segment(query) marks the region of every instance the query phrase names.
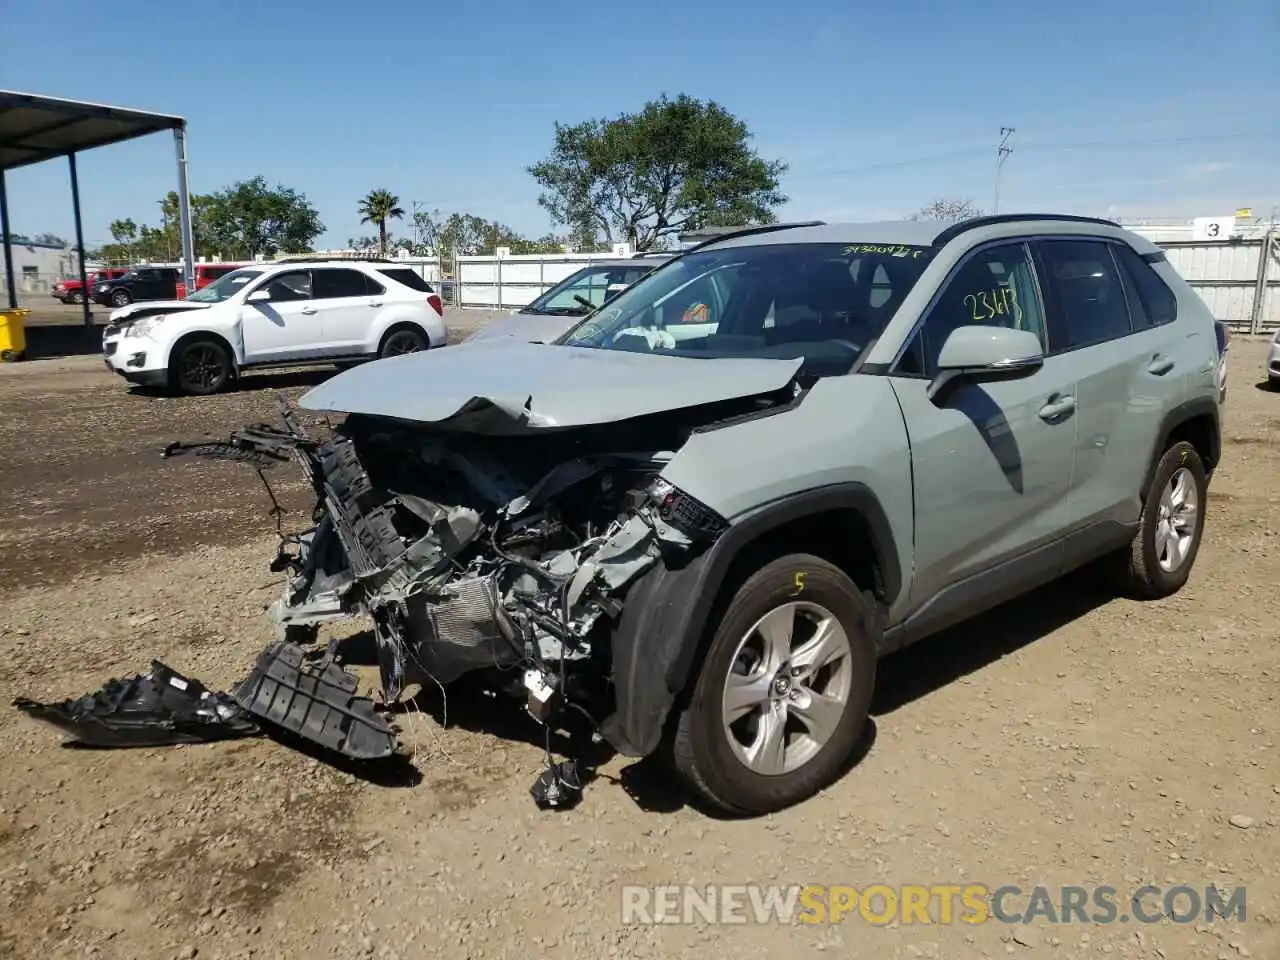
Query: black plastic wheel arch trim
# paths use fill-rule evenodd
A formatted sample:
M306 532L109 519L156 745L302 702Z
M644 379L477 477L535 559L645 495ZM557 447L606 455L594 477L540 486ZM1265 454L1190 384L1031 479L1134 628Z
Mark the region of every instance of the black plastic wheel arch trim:
M736 520L707 550L677 569L659 564L630 589L612 642L615 712L602 723L601 734L622 756L645 757L658 748L670 709L691 679L712 610L733 561L743 549L769 531L801 518L833 510L855 510L867 522L883 575L887 603L891 604L902 588L902 576L890 523L874 493L864 484L852 482L825 486L787 497Z

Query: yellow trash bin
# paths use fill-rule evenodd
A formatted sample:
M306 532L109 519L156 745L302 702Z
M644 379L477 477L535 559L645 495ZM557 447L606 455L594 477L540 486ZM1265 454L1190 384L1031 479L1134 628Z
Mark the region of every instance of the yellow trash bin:
M31 310L24 308L0 310L0 362L12 362L24 359L26 349L25 328L25 320Z

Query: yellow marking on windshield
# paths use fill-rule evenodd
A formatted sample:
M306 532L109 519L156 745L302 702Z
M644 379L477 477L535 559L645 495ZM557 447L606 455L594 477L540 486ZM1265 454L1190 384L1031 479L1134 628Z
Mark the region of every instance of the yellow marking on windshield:
M918 259L925 251L921 248L914 248L902 245L891 244L887 245L879 244L854 244L844 248L844 255L873 254L890 256L899 258Z

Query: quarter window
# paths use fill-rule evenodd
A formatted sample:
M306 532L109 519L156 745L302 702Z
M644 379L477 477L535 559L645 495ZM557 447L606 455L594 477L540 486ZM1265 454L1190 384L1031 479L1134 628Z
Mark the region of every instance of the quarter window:
M1060 351L1102 343L1128 335L1132 330L1123 287L1111 254L1112 244L1091 240L1053 240L1040 242L1039 247L1055 309L1050 310L1053 350Z
M944 342L955 329L964 326L996 326L1030 331L1036 334L1043 348L1046 340L1044 318L1037 289L1036 277L1026 244L1012 243L984 248L970 256L949 279L899 363L898 372L905 375L921 375L931 378L937 374L937 361Z
M1129 292L1136 295L1138 309L1133 310L1134 326L1143 328L1172 322L1177 317L1177 301L1173 292L1150 264L1145 261L1127 244L1117 244L1112 249L1127 279Z

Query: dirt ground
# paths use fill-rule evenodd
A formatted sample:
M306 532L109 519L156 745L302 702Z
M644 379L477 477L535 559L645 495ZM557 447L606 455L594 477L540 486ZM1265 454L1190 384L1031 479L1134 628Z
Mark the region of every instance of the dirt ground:
M874 744L833 789L791 811L752 822L718 821L688 806L659 773L615 757L571 812L539 813L527 791L545 763L540 733L515 710L450 701L446 728L425 714L405 716L414 762L374 771L340 769L268 739L118 753L74 749L7 706L14 696L54 700L93 691L107 678L145 670L153 656L217 688L241 678L271 634L261 614L280 586L266 566L274 547L264 490L248 466L159 459L168 441L220 436L244 423L272 419L275 388L294 398L328 372L253 376L236 392L210 398L172 399L133 393L91 357L0 368L0 600L0 957L157 958L693 956L981 957L1280 958L1280 651L1273 601L1279 576L1280 395L1258 389L1265 345L1240 338L1233 344L1223 463L1212 487L1206 538L1190 583L1177 597L1151 605L1111 599L1086 576L1076 576L885 661L878 684ZM622 922L622 885L703 884L867 884L1112 885L1122 903L1140 885L1247 888L1247 920L1182 923L870 925L855 914L839 925L641 925ZM282 469L285 507L308 508L303 486Z

